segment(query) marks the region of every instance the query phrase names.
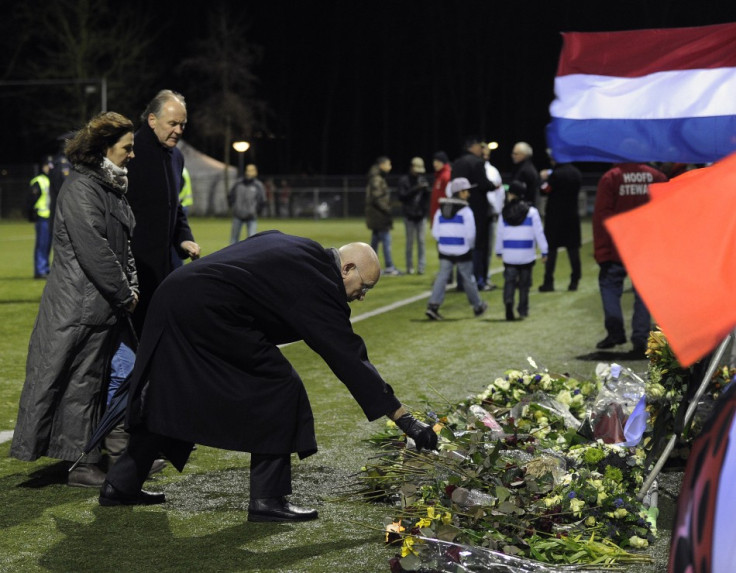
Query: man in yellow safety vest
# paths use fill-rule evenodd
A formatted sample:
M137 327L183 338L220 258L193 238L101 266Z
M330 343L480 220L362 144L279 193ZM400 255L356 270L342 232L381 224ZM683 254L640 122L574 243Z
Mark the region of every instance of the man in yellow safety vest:
M49 272L49 263L51 247L50 217L51 213L50 184L49 173L52 166L52 158L46 157L42 165L42 172L30 180L30 187L28 217L30 221L34 222L36 237L34 251L34 279L45 279Z

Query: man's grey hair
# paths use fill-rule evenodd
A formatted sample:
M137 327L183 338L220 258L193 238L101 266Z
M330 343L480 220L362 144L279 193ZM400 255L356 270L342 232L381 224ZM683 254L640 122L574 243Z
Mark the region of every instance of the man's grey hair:
M158 92L154 98L150 101L140 118L142 123L146 123L150 114L152 113L157 117L160 115L163 108L166 103L173 99L178 101L186 108L186 104L184 96L181 94L172 90L165 89Z

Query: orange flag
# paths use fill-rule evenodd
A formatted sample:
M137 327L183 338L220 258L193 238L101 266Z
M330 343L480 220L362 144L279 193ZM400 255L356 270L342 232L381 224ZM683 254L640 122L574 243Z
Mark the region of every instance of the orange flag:
M651 201L643 206L608 219L605 224L614 241L633 284L666 337L679 362L686 367L697 361L717 346L736 326L736 153L710 166L688 172L665 183L653 184L650 188Z

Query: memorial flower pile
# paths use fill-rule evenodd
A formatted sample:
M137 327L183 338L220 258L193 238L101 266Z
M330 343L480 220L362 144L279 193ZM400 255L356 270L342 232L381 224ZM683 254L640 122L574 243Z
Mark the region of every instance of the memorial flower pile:
M646 476L645 451L641 448L606 444L578 432L601 387L601 380L581 380L540 370L511 370L489 384L484 391L458 404L416 412L415 416L433 425L440 438L439 452L419 453L404 445L402 433L390 421L384 431L370 439L385 450L383 455L363 468L357 493L361 498L395 503L396 513L386 524L386 542L398 544L398 554L391 564L392 571L446 571L478 550L484 552L483 559L493 555L551 564L606 564L648 561L650 557L634 551L649 546L656 534L656 507L635 498Z

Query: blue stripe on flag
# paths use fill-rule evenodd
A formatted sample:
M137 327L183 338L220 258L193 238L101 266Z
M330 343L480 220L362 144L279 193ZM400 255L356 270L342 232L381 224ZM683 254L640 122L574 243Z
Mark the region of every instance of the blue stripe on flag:
M439 219L440 223L455 223L462 224L464 223L464 219L462 215L457 214L451 218L446 218L441 215Z
M534 247L534 240L503 240L503 248L522 249L528 249Z
M613 162L638 161L665 161L689 163L709 163L720 159L736 150L736 116L716 116L710 117L645 120L608 120L596 119L574 120L554 117L547 127L547 141L554 154L557 163L580 161Z
M444 245L462 245L465 243L465 239L462 237L440 237L439 244Z

